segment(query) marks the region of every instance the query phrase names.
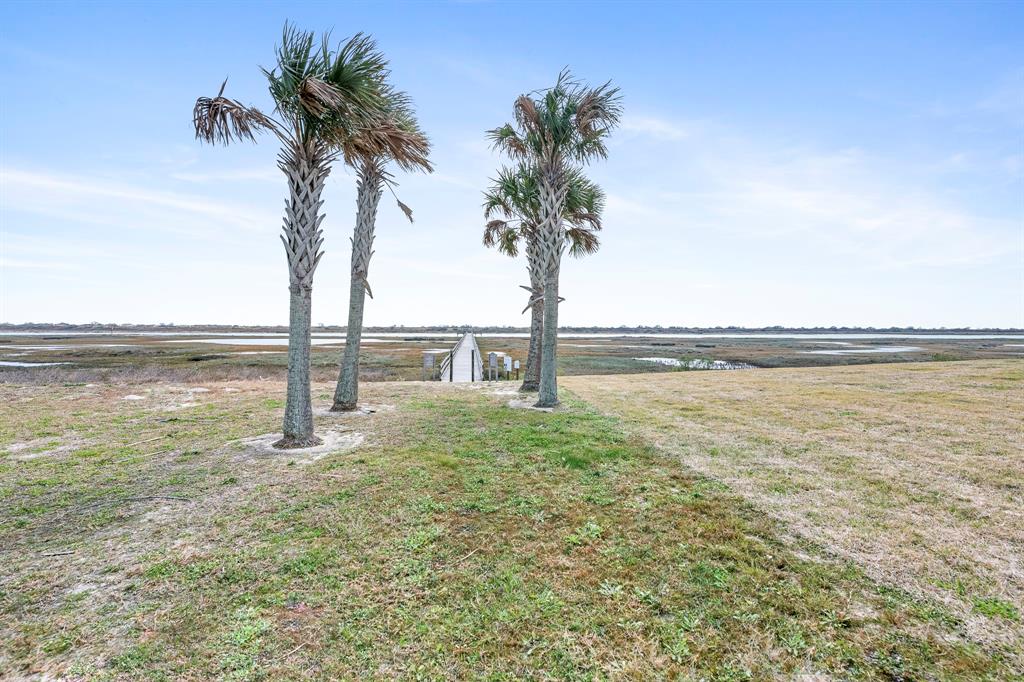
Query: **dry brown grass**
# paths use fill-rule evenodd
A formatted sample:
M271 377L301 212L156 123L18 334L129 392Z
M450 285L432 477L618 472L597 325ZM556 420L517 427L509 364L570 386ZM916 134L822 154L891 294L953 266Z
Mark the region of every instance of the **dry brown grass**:
M564 378L564 385L602 410L623 417L630 429L700 472L720 480L784 522L793 534L816 541L837 555L854 560L876 579L944 602L965 620L970 636L984 641L1024 645L1020 616L1024 608L1024 363L1014 360L846 367ZM1009 616L992 615L993 607Z

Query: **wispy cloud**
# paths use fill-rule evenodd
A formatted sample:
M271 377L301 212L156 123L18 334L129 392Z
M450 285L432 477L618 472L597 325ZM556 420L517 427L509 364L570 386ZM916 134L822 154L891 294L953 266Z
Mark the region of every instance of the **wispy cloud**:
M692 126L674 122L660 118L648 116L625 116L622 122L621 129L626 132L649 136L661 140L677 141L690 137L693 132Z
M283 176L280 171L272 167L264 168L247 168L231 169L214 172L185 172L181 171L171 173L170 177L177 180L195 183L218 182L247 182L254 181L273 182L283 185Z
M246 230L265 228L267 217L246 207L189 194L178 193L127 184L117 180L90 178L2 167L0 171L0 184L3 188L1 209L95 223L123 224L125 215L133 211L158 211L166 218L168 213L183 214Z
M702 225L734 240L763 242L774 239L776 249L804 249L813 243L820 251L822 259L843 258L867 269L896 269L986 264L1019 250L1012 221L980 214L968 205L956 202L934 188L932 172L906 162L898 162L855 148L825 150L793 146L785 140L773 140L719 127L704 126L697 136L666 133L686 128L667 119L645 118L643 124L632 122L629 129L648 133L648 141L636 140L619 154L660 159L657 172L645 174L643 184L623 183L608 197L608 225L640 223L671 229L678 224ZM962 155L948 159L957 172L965 172Z
M0 257L0 269L5 268L27 269L50 270L58 270L62 271L71 270L77 270L81 268L81 265L56 261L40 260L36 261L15 259L4 257Z
M978 108L984 111L1009 117L1018 124L1024 119L1024 69L1017 69L1004 77L996 87L977 104Z

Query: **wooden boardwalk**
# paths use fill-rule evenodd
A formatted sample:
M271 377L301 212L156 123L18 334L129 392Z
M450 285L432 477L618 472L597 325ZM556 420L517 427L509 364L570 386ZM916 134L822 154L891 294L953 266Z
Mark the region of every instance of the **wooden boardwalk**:
M473 333L467 333L459 341L453 349L451 355L446 357L441 365L440 378L441 382L451 382L455 383L466 382L483 381L483 368L481 354ZM449 366L449 356L451 360Z

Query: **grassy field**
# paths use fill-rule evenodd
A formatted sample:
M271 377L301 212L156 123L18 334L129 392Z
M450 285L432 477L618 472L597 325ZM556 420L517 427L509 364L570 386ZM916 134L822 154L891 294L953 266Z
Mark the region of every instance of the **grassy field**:
M939 602L957 616L971 638L1024 651L1024 410L1024 362L982 362L913 364L812 370L778 370L711 375L696 373L651 377L569 378L565 384L602 410L622 419L627 431L681 460L687 467L721 482L782 521L790 533L817 543L836 556L853 561L875 579Z
M566 379L576 396L554 414L508 408L508 385L368 384L362 391L372 413L317 416L318 430L331 445L306 454L272 452L260 436L279 428L284 386L275 380L198 384L0 385L0 676L4 679L447 679L1000 680L1020 675L1017 598L1004 571L961 566L959 556L980 547L1020 559L1019 520L1002 501L1019 499L1019 435L1020 363L1003 361L909 366L664 374L627 386L628 376ZM811 464L813 450L774 451L802 437L828 462L856 449L843 439L874 439L876 460L901 444L934 482L954 470L987 494L986 523L972 516L972 505L938 492L915 503L935 510L935 521L918 517L925 542L958 511L977 533L959 533L974 545L951 557L952 573L901 578L843 548L830 532L814 533L778 510L751 470L759 457L794 457L794 471ZM818 488L850 481L850 533L859 528L862 475L835 470ZM929 443L942 419L955 417L953 453ZM811 415L787 406L815 387L823 406ZM742 476L705 466L702 459L742 464ZM940 584L952 574L964 579L964 599ZM928 416L925 430L905 429L914 410ZM825 530L842 525L824 505L819 525ZM313 394L326 407L332 386L318 383ZM756 423L773 423L773 436L754 437ZM911 477L909 467L891 485L898 493ZM904 500L892 492L882 517ZM744 383L752 384L740 404L731 404ZM647 391L653 379L667 382L663 391Z

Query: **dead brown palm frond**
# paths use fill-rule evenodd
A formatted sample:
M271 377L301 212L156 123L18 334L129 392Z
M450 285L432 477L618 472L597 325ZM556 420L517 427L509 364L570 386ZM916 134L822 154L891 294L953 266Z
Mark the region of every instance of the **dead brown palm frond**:
M338 141L347 163L354 164L364 160L384 162L393 161L403 170L409 171L414 170L433 171L433 166L429 158L430 148L429 139L415 127L406 125L390 117L384 118L361 130L357 134Z
M494 246L499 240L499 233L503 230L509 229L509 225L507 221L495 219L490 221L486 224L483 236L483 243L487 248Z
M383 158L369 159L364 158L359 161L360 165L369 165L376 169L376 173L385 187L390 191L398 206L410 223L414 223L413 212L412 208L403 202L399 198L395 190L397 184L394 180L392 175L385 170L386 162Z
M521 236L518 230L510 229L506 229L499 233L498 247L500 251L512 257L518 256L518 248L519 240Z
M521 225L518 226L503 220L492 220L486 225L483 237L483 244L488 248L496 246L500 252L512 257L517 256L519 251L518 243L522 236Z
M575 226L586 226L587 229L593 231L600 231L602 227L601 215L594 213L578 212L568 215L566 219Z
M336 113L342 115L350 109L344 93L337 87L325 81L315 77L308 77L303 79L298 89L298 100L304 109L314 117L320 117L329 112Z
M244 140L255 141L255 134L267 130L277 133L279 128L275 121L254 107L244 105L237 101L223 96L227 81L226 78L216 98L202 97L197 99L193 112L193 120L196 138L212 144L228 144L236 140L240 141Z
M601 85L585 91L580 98L576 108L576 119L578 127L585 132L592 132L604 127L613 121L617 122L621 115L621 101L619 88L612 87L610 81Z
M493 240L488 238L487 233L492 233L497 230L502 229L508 226L508 221L497 219L495 219L488 222L485 227L486 232L484 239L486 243L493 243Z
M521 127L527 130L536 130L539 126L539 116L536 104L533 99L525 95L521 95L516 100L514 106L514 114Z
M589 228L575 227L569 227L566 231L566 236L569 247L569 253L574 257L579 257L596 253L600 247L600 242L598 237Z
M429 158L430 148L429 139L420 127L409 95L392 87L389 83L381 81L378 93L381 105L374 120L367 122L342 148L347 160L362 158L383 164L393 162L405 171L421 170L428 173L434 170Z
M396 201L398 206L403 212L406 216L410 223L414 223L413 216L413 212L411 208L395 196Z
M372 136L378 140L378 144L386 150L386 155L402 169L407 171L420 170L427 172L433 172L433 166L429 158L430 146L429 140L423 133L413 126L405 125L398 121L393 119L383 121L372 129Z

